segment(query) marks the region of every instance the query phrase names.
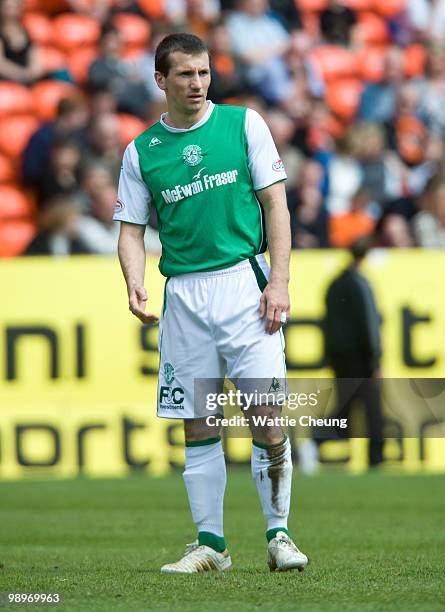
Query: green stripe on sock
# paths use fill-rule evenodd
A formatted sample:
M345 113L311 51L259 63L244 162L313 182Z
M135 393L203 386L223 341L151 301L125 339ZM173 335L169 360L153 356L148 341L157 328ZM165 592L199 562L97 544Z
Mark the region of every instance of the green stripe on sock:
M270 542L273 538L277 537L276 536L279 531L286 533L290 538L290 535L288 529L283 527L276 527L278 528L273 528L266 531L266 537L268 542Z
M203 531L198 533L198 539L199 545L204 545L208 546L218 552L223 552L226 548L225 539L210 532Z
M257 447L262 449L266 449L275 448L284 444L287 438L287 436L285 436L282 441L279 442L274 444L267 444L259 442L253 439L252 441L253 445Z
M209 438L201 440L193 441L186 441L185 444L186 447L192 447L203 446L217 443L217 442L221 441L221 436L216 436L218 437Z

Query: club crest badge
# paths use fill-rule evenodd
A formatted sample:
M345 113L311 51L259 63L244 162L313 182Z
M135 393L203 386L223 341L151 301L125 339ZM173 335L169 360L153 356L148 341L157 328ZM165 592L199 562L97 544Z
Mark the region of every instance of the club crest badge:
M167 385L173 384L172 383L175 377L174 367L170 363L166 362L164 365L164 378L166 382Z
M183 160L185 164L192 167L198 165L203 159L201 147L197 145L189 145L184 148L182 154Z

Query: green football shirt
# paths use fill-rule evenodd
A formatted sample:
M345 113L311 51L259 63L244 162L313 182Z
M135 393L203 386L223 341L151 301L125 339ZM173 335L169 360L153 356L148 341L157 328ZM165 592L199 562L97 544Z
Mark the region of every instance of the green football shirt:
M287 177L266 124L258 114L247 108L209 104L206 114L200 122L186 130L175 129L165 124L165 116L130 143L125 153L119 184L119 194L114 216L115 220L141 224L147 224L151 205L155 206L157 212L162 253L159 266L162 274L168 277L191 272L224 269L266 250L266 241L263 210L254 192Z

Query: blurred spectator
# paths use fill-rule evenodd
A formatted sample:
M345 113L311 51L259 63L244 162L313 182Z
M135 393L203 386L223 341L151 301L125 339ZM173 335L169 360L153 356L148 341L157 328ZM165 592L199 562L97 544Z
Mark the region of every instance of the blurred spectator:
M312 46L310 37L304 32L293 32L290 37L290 43L286 56L286 60L291 80L291 95L280 104L293 119L303 121L307 118L313 108L314 102L313 97L322 97L324 89L324 85L323 81L308 60L307 56Z
M186 29L205 39L206 39L213 24L216 22L220 15L219 3L215 2L209 2L209 0L186 0L186 8L185 21Z
M282 101L288 98L290 94L290 77L283 57L289 46L289 36L283 26L267 12L269 8L267 0L238 0L236 4L236 10L229 15L226 22L234 52L245 64L247 68L247 77L252 86L256 88L266 100L272 103Z
M242 66L238 58L234 56L231 47L229 34L225 26L222 22L215 25L212 29L209 36L209 47L211 52L212 62L212 77L208 97L215 103L223 102L227 98L236 97L249 89Z
M100 115L106 113L116 113L117 109L117 102L115 97L107 85L103 87L94 87L89 90L89 114L91 120Z
M373 203L370 195L364 188L360 188L352 199L350 210L346 212L331 215L329 221L329 241L332 246L345 248L349 247L360 238L371 235L375 226L375 219L372 214L371 209Z
M330 285L326 294L325 347L328 363L333 369L336 377L338 410L333 418L349 418L352 406L358 401L364 406L366 416L370 441L369 452L369 461L371 466L375 466L382 462L383 440L383 421L380 392L380 361L381 357L380 318L371 286L360 271L360 267L371 244L370 239L360 239L351 248L352 262ZM352 435L349 427L345 430L339 429L337 433L343 437Z
M378 226L378 230L379 246L393 248L409 248L414 246L414 241L411 233L409 223L404 215L393 213L389 213L382 218Z
M404 59L402 50L398 47L392 46L387 49L384 62L384 70L383 77L380 82L370 83L365 87L361 97L358 113L358 118L375 123L384 123L392 121L395 115L397 95L404 78Z
M417 86L419 101L418 112L430 129L438 134L443 135L445 128L445 107L444 103L445 95L445 46L442 41L431 46L428 53L424 78L417 80Z
M120 13L127 13L143 17L148 17L137 0L113 0L111 7L108 1L108 12L107 14L108 18Z
M270 0L270 8L272 9L272 13L276 16L288 31L300 29L302 25L299 12L295 0Z
M149 99L149 95L141 76L137 71L136 67L122 60L120 55L123 43L121 34L117 28L108 25L103 28L100 43L100 53L96 60L90 65L88 73L88 86L92 89L102 89L106 88L115 96L118 111L130 113L145 119L147 115L147 106Z
M431 248L445 248L445 175L437 175L429 181L423 200L425 204L424 210L420 211L412 220L413 231L417 244L422 247Z
M320 17L320 29L325 42L327 43L347 46L350 42L351 34L351 30L357 21L355 13L352 9L337 0L330 0L329 5L326 9L321 12Z
M122 159L122 149L119 132L119 124L118 115L111 113L104 113L92 119L88 132L88 147L83 158L84 165L98 163L102 164L108 168L117 184L119 176Z
M101 192L105 191L109 187L115 185L113 174L107 166L99 162L90 163L82 164L80 173L81 197L83 205L83 210L88 213L91 213L93 207L92 203L96 198L100 197Z
M85 130L88 119L88 112L85 100L81 97L77 96L61 100L58 106L56 119L51 122L43 124L31 137L24 151L22 161L22 168L23 178L26 184L35 186L45 171L48 166L52 145L57 138L64 137L72 137L82 146L85 141Z
M384 203L388 196L386 186L386 178L385 149L385 132L379 124L363 123L357 126L361 137L358 146L357 156L360 161L362 172L362 185L375 201L380 203Z
M158 24L152 33L149 46L146 53L142 54L137 61L138 68L148 93L152 102L150 106L149 112L154 116L153 105L162 104L164 108L156 117L154 121L158 120L160 114L166 110L165 101L165 96L162 90L159 89L154 78L155 66L155 51L157 46L166 35L170 33L170 29L166 27L160 27Z
M324 205L321 187L323 172L322 166L314 160L307 160L301 166L299 174L299 183L297 189L290 192L288 196L288 204L290 212L291 224L292 248L324 248L328 246L327 225L327 213Z
M44 74L44 70L40 62L37 48L32 43L26 30L21 23L22 8L22 4L21 0L0 0L0 79L6 79L27 84L31 84L37 80Z
M65 137L63 137L53 143L50 155L49 164L37 181L37 192L39 205L55 196L72 195L79 195L79 168L81 157L81 152L79 147L75 140Z
M219 0L166 0L165 5L165 11L169 21L175 28L182 29L190 31L199 36L205 37L208 31L209 27L219 19L221 13L221 9Z
M444 160L444 141L439 135L433 132L433 133L426 134L422 150L422 159L411 171L408 181L410 194L417 196L423 193L429 179L440 170Z
M444 39L445 35L445 0L407 0L405 7L405 12L406 20L413 32L416 39L421 40L426 40L431 39L440 41Z
M286 190L296 187L303 156L296 148L291 145L295 130L295 123L281 110L277 109L273 109L266 114L265 118L272 135L279 154L284 164L288 178L286 182Z
M357 158L357 154L361 143L360 132L357 126L353 126L346 134L337 140L333 154L326 158L327 164L326 168L329 191L326 203L327 209L330 214L340 214L349 210L351 199L358 190L362 183L363 176L361 168Z
M27 255L47 255L64 256L74 254L85 254L91 252L78 236L78 226L81 216L81 208L79 202L74 198L63 196L59 196L47 202L40 213L39 224L40 228L38 233L28 246L24 254Z
M92 195L91 204L91 216L83 215L79 220L77 227L77 234L83 244L93 253L105 255L116 255L119 236L119 224L113 221L112 218L117 197L117 189L114 185L110 184L99 191L95 191ZM153 254L160 255L162 249L157 232L147 225L144 238L146 251Z
M357 156L360 162L363 176L362 184L372 196L375 201L385 209L388 202L398 198L417 195L424 187L429 177L434 173L443 154L443 147L441 142L432 134L424 141L423 125L415 118L410 117L408 121L402 121L400 117L392 127L398 131L391 136L397 151L391 151L386 148L386 141L385 132L381 126L364 122L357 124L356 128L360 136L358 147Z

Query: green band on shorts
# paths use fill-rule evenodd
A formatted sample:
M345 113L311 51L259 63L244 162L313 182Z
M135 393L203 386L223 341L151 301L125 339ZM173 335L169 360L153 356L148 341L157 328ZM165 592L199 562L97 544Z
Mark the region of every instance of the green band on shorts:
M163 313L164 315L166 310L167 304L167 285L171 277L167 277L167 278L164 285L163 307Z
M266 277L263 271L259 265L256 257L250 257L249 260L257 281L258 287L262 293L266 287L268 282Z

